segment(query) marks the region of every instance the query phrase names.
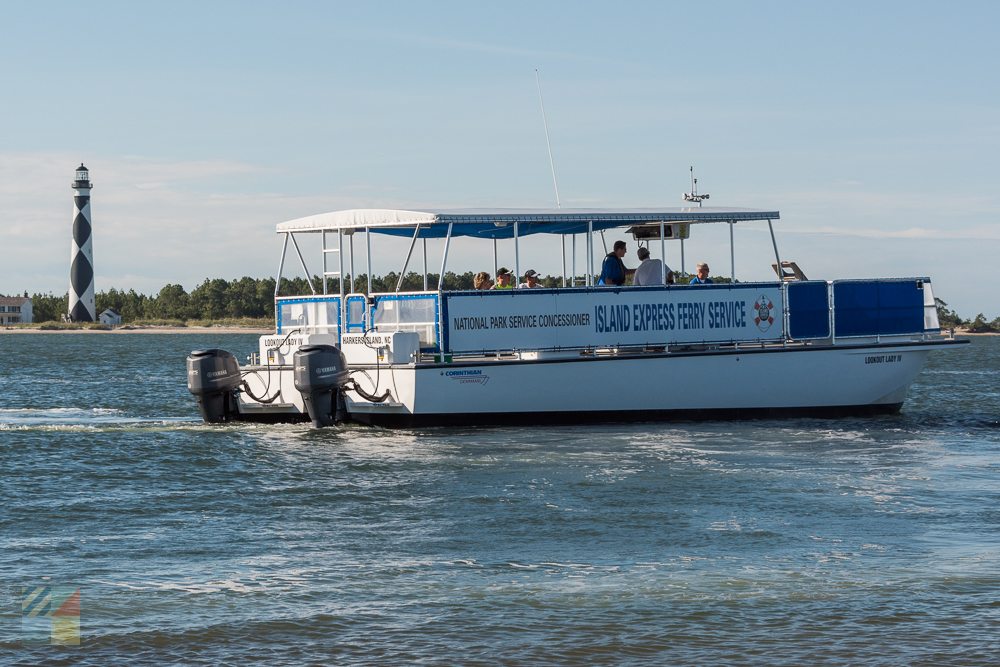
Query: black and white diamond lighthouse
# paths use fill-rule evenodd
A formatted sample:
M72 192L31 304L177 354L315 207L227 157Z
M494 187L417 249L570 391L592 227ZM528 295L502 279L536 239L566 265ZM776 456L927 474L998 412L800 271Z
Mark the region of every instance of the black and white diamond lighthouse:
M90 197L91 184L88 170L82 163L77 170L72 187L75 191L74 201L73 238L71 249L70 287L69 291L68 314L70 320L76 322L91 322L96 320L94 273Z

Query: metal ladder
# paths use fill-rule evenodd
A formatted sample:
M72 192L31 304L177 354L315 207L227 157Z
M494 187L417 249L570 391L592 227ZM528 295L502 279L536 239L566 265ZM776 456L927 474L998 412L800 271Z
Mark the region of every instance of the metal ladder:
M338 277L340 302L339 301L340 321L345 322L345 288L343 274L344 265L342 249L343 247L343 230L337 229L337 238L338 244L336 248L330 248L327 244L327 230L322 231L323 274L323 294L328 296L328 288L327 279L334 276ZM328 270L328 256L332 253L336 253L338 261L336 271L332 271Z

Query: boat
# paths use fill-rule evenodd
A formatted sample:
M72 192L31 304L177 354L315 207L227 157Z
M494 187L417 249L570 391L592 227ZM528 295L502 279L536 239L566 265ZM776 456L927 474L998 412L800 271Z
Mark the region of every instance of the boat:
M592 209L538 209L344 210L279 223L276 232L283 239L275 297L276 332L260 337L258 350L241 366L232 352L216 349L193 351L187 360L188 385L207 423L311 421L316 427L352 422L391 428L613 422L863 416L899 413L909 388L931 351L955 348L968 342L942 337L930 277L809 280L794 262L782 261L773 230L779 211L699 206L670 208ZM558 288L467 290L428 289L426 239L444 239L438 276L445 276L451 239L465 236L493 243L494 266L498 239L513 239L516 277L521 277L519 248L522 238L542 234L562 237L562 280ZM689 236L704 224L729 225L731 282L698 285L608 286L596 284L600 269L594 253L608 230L623 230L663 259ZM734 227L767 224L774 250L774 282L739 282L735 275ZM290 246L306 277L311 276L298 242L308 236L319 242L324 283L306 296L277 295ZM372 293L371 246L384 236L408 237L410 245L394 292ZM364 237L368 290L360 293L327 290L348 272L354 282L354 236ZM423 244L423 291L400 291L416 248ZM577 240L582 238L583 273L577 271ZM572 267L567 270L567 239L572 247Z

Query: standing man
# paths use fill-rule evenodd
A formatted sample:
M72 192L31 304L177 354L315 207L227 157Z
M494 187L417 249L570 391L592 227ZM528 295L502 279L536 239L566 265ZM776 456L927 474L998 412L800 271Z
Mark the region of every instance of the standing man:
M622 260L626 253L626 242L618 240L614 244L613 251L607 255L603 262L601 274L597 284L608 286L620 286L624 284L626 276L635 274L635 270L626 268Z
M528 269L525 274L525 282L518 285L519 288L537 288L538 286L539 275L536 271Z
M638 257L641 263L635 272L633 285L638 286L659 285L663 285L662 264L661 259L650 259L650 253L647 247L640 247L637 252ZM674 276L671 269L667 265L666 269L667 275L667 284L674 284Z
M511 273L507 268L503 267L497 271L497 277L496 284L491 289L495 290L500 289L513 289L514 287Z
M714 282L709 277L709 266L705 263L698 263L696 269L697 273L696 276L691 279L689 284L713 284Z

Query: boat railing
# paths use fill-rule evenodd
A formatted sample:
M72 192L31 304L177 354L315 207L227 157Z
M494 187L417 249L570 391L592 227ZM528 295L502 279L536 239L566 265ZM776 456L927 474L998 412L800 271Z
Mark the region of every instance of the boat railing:
M419 335L421 349L427 351L437 349L439 321L439 296L437 292L373 294L371 299L366 301L368 329L383 333L414 332ZM350 329L357 321L352 313L347 321L349 329L355 331L359 329ZM349 306L355 303L348 299Z
M831 339L881 337L919 334L923 336L941 333L930 278L917 278L842 280L831 282L829 290Z
M534 351L559 352L618 349L656 349L670 346L767 344L846 339L937 334L941 331L929 278L902 278L829 281L805 281L638 287L583 287L552 289L346 294L342 313L337 294L276 298L279 334L298 329L305 333L343 334L376 331L382 333L417 332L422 352L445 351L454 355L511 354Z
M341 335L341 318L340 297L336 295L314 295L310 296L275 297L276 313L276 332L280 334L297 329L306 334L328 334Z

